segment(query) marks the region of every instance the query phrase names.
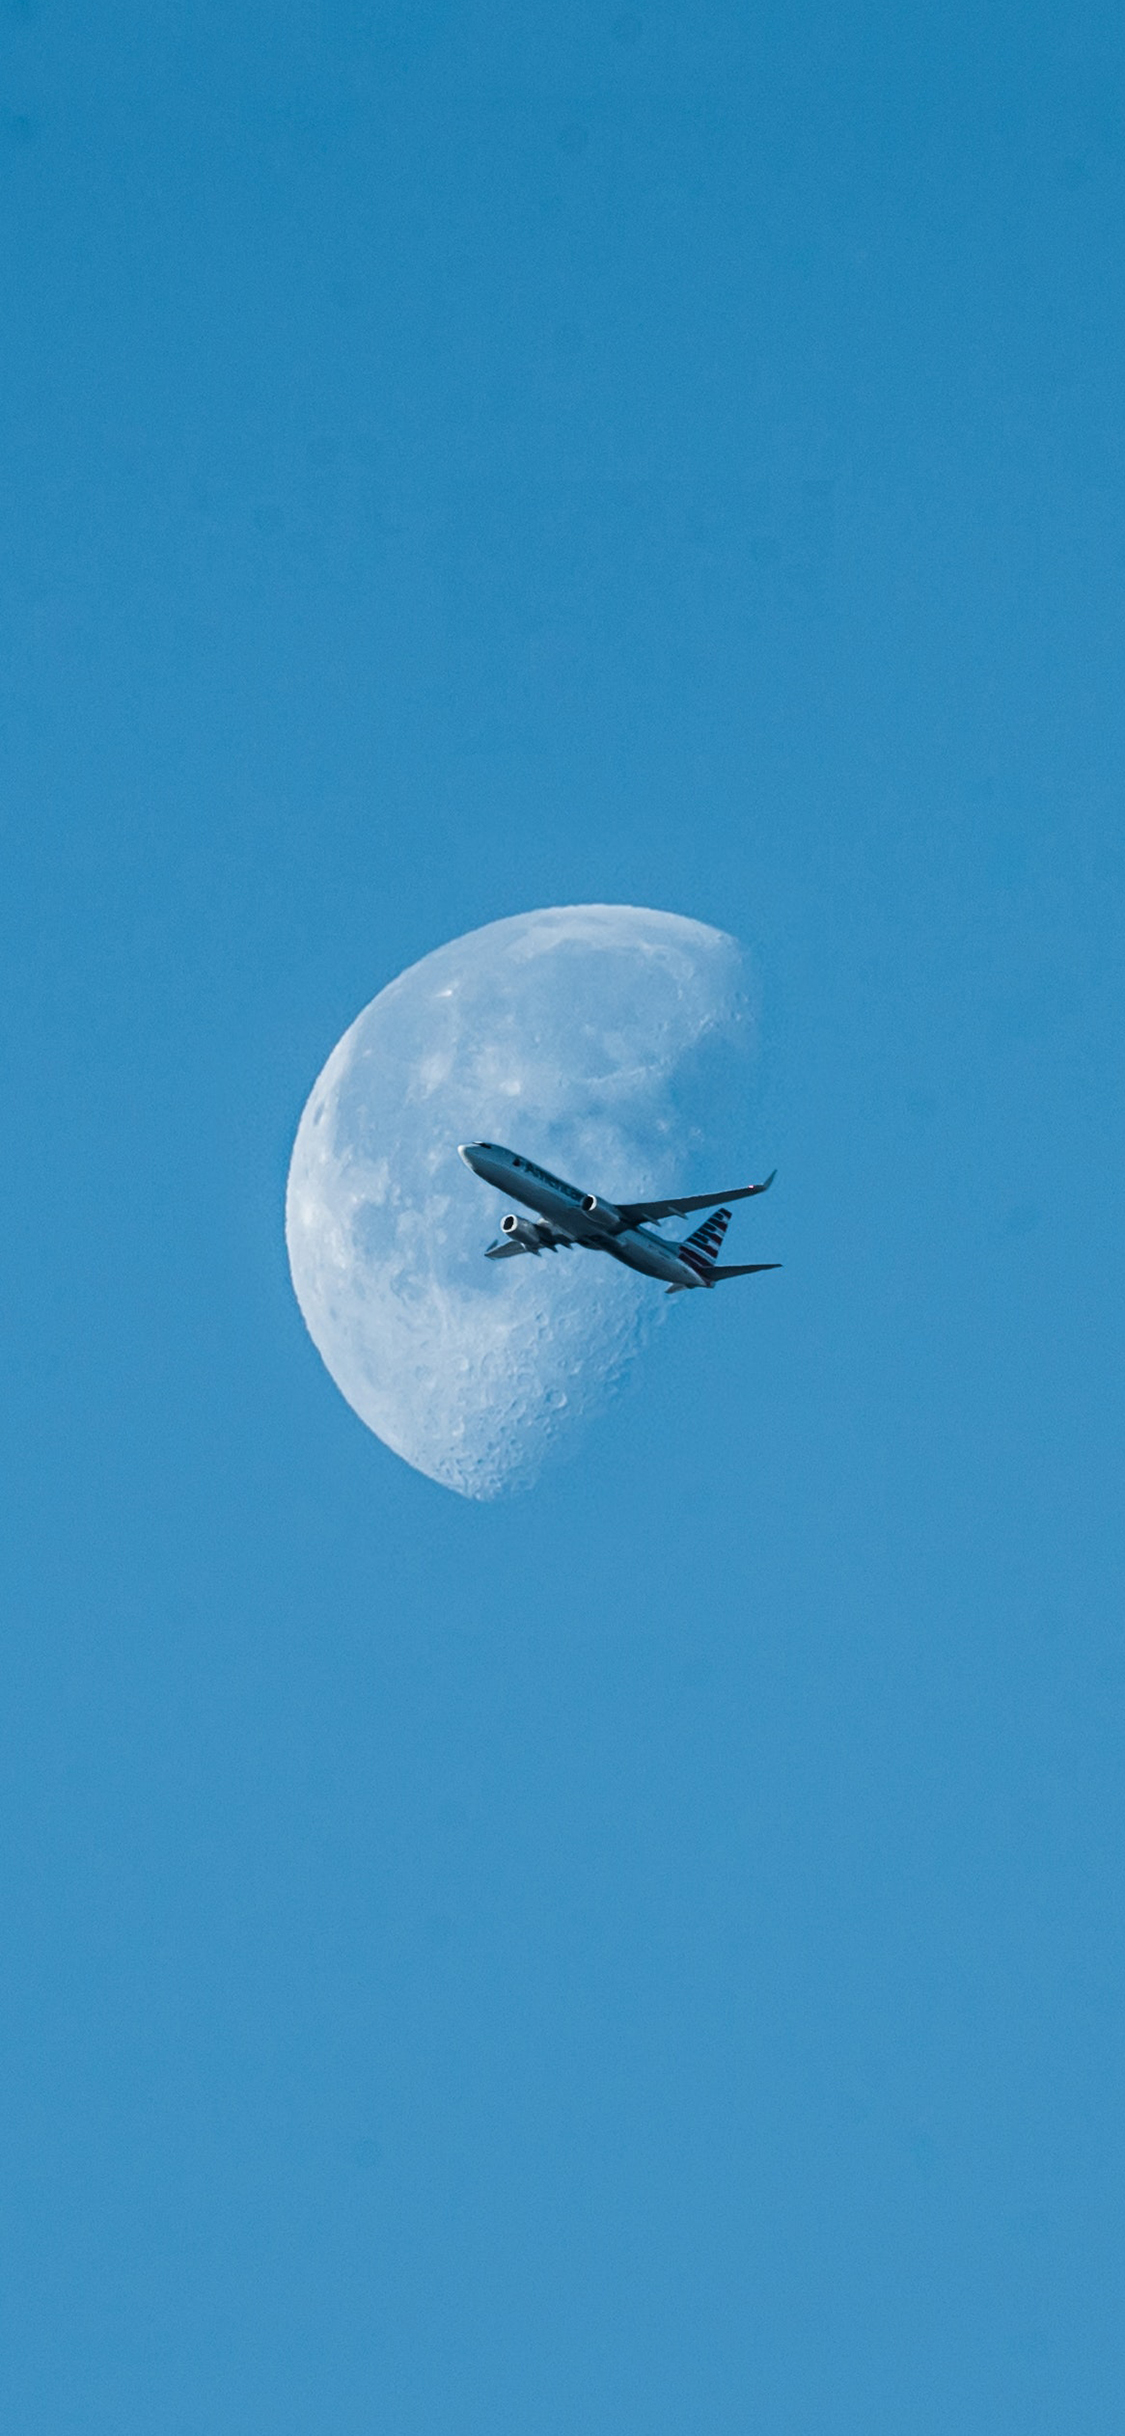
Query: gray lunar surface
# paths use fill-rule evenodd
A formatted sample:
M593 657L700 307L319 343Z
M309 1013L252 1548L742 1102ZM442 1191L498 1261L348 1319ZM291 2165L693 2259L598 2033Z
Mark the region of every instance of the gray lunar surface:
M606 1396L669 1305L660 1288L604 1256L576 1250L489 1263L482 1257L506 1205L457 1158L458 1143L485 1138L516 1148L585 1189L630 1200L744 1181L753 1006L744 955L734 939L695 920L647 909L592 905L543 910L496 922L443 946L393 980L360 1014L327 1060L300 1119L287 1186L286 1235L293 1283L308 1330L334 1382L363 1421L397 1454L439 1483L479 1500L531 1483L544 1460Z

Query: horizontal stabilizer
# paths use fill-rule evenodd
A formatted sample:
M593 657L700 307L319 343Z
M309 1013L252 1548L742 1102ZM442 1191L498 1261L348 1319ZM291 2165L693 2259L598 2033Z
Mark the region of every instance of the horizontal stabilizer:
M713 1283L748 1274L760 1273L764 1271L778 1268L783 1264L777 1263L758 1263L735 1265L713 1265L708 1272L708 1282Z
M624 1226L632 1226L713 1207L719 1202L727 1203L755 1196L767 1190L774 1180L776 1169L763 1183L718 1194L712 1193L647 1202L616 1205Z

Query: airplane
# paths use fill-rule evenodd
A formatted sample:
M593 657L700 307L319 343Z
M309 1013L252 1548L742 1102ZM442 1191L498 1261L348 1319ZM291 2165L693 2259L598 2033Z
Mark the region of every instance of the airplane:
M490 1142L458 1145L460 1158L478 1177L538 1213L533 1221L509 1211L501 1220L500 1238L488 1247L485 1256L492 1260L577 1246L605 1252L634 1270L665 1282L669 1294L717 1284L731 1278L781 1266L777 1262L719 1266L716 1259L732 1213L728 1206L714 1207L716 1196L705 1194L652 1201L615 1204L574 1187L520 1154ZM674 1243L651 1231L654 1222L707 1208L713 1214L682 1242ZM728 1203L758 1195L771 1186L776 1170L762 1183L729 1192L722 1198Z

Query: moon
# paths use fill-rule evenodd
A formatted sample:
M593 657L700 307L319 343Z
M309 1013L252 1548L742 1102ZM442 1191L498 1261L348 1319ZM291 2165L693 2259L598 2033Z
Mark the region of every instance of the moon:
M735 1182L745 1160L748 1069L755 1034L753 989L744 952L728 934L677 914L625 906L582 905L536 911L491 923L436 949L385 987L358 1016L325 1063L299 1122L287 1184L286 1235L292 1281L307 1329L335 1384L364 1423L393 1451L432 1480L471 1499L490 1499L529 1484L616 1387L669 1303L656 1285L609 1259L578 1249L491 1264L482 1257L503 1213L500 1198L457 1159L460 1141L494 1138L606 1197L635 1199Z

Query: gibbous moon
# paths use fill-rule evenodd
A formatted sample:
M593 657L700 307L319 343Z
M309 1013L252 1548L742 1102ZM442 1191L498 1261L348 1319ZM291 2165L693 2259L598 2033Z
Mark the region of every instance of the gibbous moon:
M738 942L703 923L650 909L591 905L542 910L489 924L436 950L381 990L340 1040L315 1084L299 1124L287 1185L286 1234L293 1285L307 1328L334 1382L362 1420L395 1452L438 1483L479 1500L526 1485L619 1380L651 1328L671 1309L706 1321L710 1296L670 1305L658 1286L603 1255L578 1249L491 1263L482 1257L506 1205L457 1158L458 1143L488 1138L518 1149L586 1190L629 1200L740 1183L747 1158L748 1069L754 1027L750 981Z

